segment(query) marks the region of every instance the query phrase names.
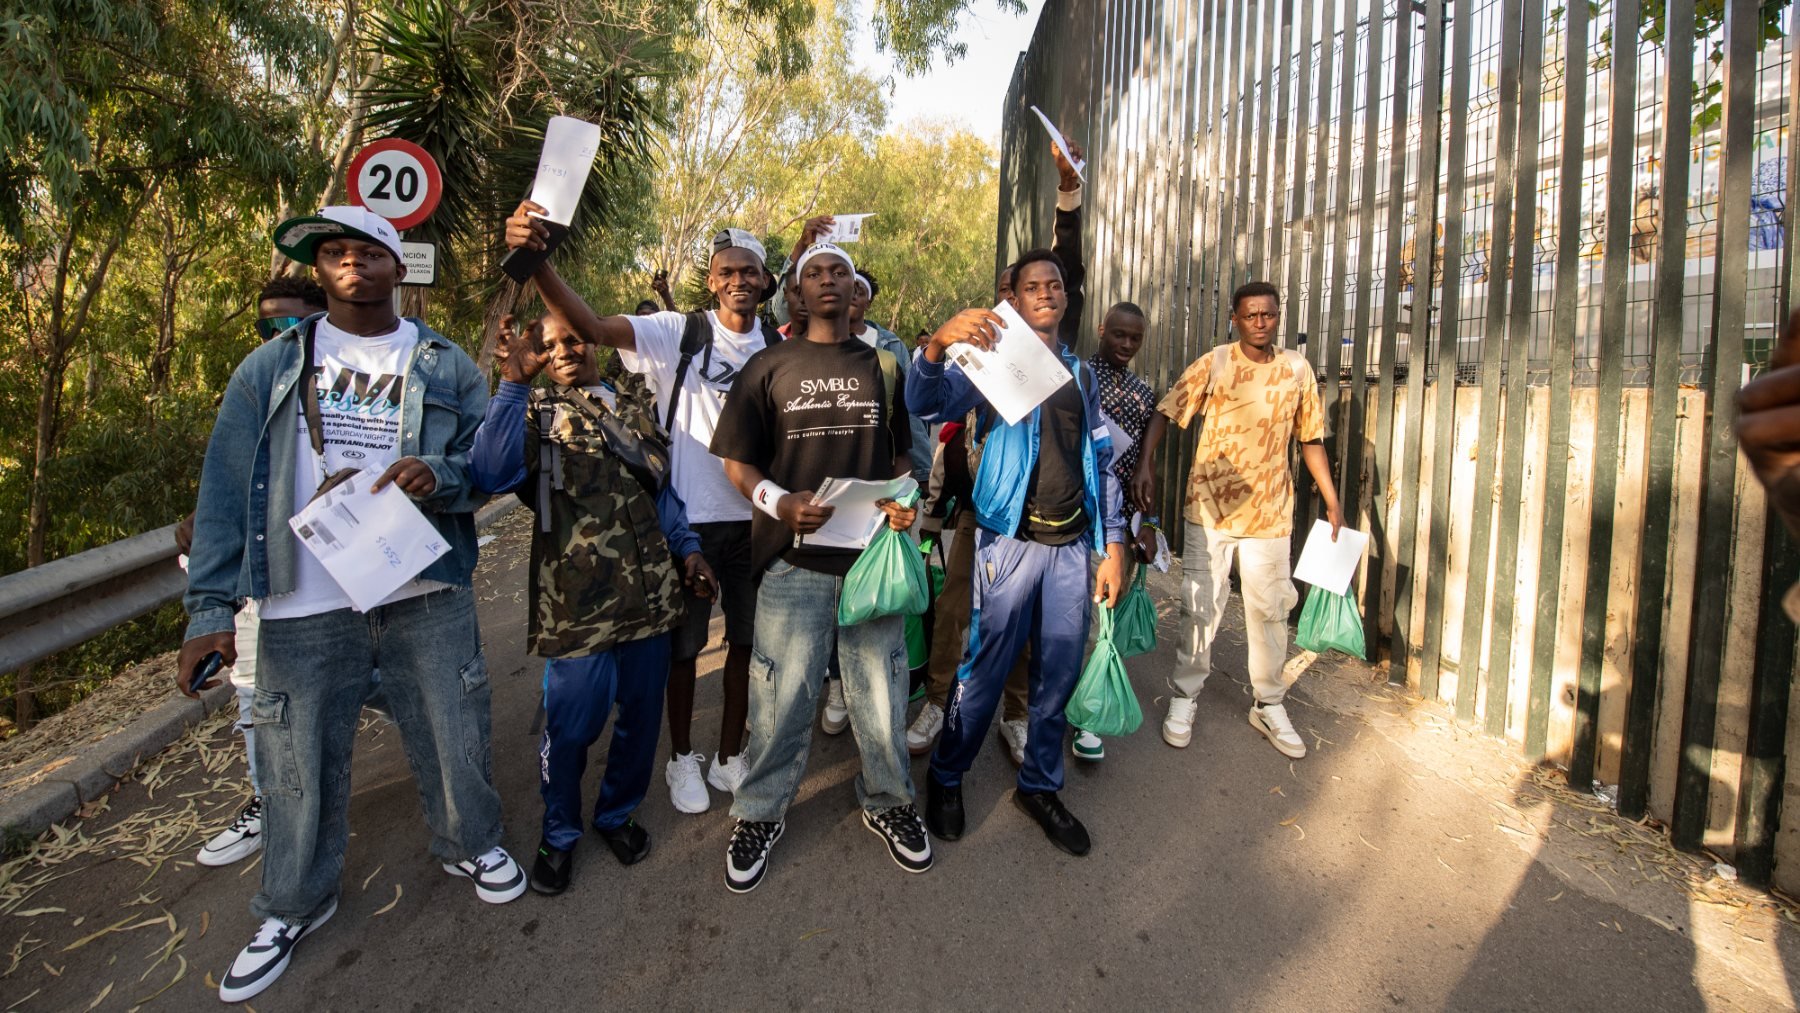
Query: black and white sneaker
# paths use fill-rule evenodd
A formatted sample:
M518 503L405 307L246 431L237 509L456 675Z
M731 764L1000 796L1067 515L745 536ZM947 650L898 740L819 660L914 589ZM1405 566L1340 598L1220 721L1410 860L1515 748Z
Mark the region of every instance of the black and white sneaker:
M738 819L735 823L727 853L726 885L733 893L747 893L758 885L766 873L769 855L775 842L779 840L785 829L785 821L762 822Z
M322 913L306 922L291 925L277 918L266 918L252 941L241 951L224 977L219 988L220 999L227 1003L240 1003L252 998L270 986L286 970L296 943L324 924L336 911L338 902L334 899Z
M202 866L215 867L229 865L258 851L262 846L262 798L253 795L231 824L207 841L197 856L197 860Z
M465 877L474 881L478 897L483 901L494 904L506 903L520 897L527 890L527 878L524 872L503 848L495 847L483 855L457 863L444 863L442 867L448 874Z
M933 856L924 824L912 804L887 808L875 812L865 809L862 816L864 826L883 839L893 860L902 868L911 873L921 873L930 869L933 863Z

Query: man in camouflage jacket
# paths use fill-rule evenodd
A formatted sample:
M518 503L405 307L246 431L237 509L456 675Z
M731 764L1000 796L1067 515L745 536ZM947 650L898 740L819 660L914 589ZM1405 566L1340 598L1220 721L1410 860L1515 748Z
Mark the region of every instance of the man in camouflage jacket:
M683 581L701 598L710 598L713 582L679 496L666 480L667 442L656 421L654 398L640 376L622 369L613 355L602 371L593 347L555 317L548 316L516 334L509 317L497 351L502 379L475 438L469 471L477 487L493 494L512 490L537 513L531 555L529 649L546 660L544 683L545 726L540 747L540 789L544 803L543 836L529 881L539 893L560 894L570 881L574 845L583 833L581 793L587 750L596 742L615 703L620 707L593 824L623 864L633 864L649 852L649 834L630 817L644 797L653 772L670 651L668 633L683 619ZM627 465L631 444L662 451L663 473ZM534 391L530 385L541 370L552 384Z

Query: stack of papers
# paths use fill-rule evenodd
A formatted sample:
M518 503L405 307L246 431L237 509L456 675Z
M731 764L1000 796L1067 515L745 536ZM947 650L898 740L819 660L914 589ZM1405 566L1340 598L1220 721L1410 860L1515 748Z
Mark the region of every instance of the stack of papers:
M882 482L852 479L827 478L815 492L813 504L833 506L834 513L821 528L810 534L796 537L795 546L864 549L886 521L886 513L877 505L882 501L901 498L918 490L917 481L908 475Z
M318 498L289 519L290 527L351 600L356 611L365 612L379 604L450 550L448 544L407 495L390 483L378 493L369 491L379 475L365 469Z

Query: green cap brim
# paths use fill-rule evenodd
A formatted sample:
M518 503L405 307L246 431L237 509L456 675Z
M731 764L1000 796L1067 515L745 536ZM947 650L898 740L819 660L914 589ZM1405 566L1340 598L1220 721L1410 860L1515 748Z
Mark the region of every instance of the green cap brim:
M377 237L329 218L314 215L294 218L281 223L273 232L274 246L285 256L298 263L312 265L315 261L317 245L326 239L337 238L352 238L387 248L387 243Z

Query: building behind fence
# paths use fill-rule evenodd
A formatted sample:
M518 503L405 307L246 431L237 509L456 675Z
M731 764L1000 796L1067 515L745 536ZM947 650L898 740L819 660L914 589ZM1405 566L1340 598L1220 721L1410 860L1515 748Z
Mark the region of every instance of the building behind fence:
M1390 662L1391 678L1453 708L1457 718L1567 768L1572 785L1615 784L1622 813L1666 820L1677 844L1723 853L1752 881L1800 888L1800 808L1784 830L1780 812L1800 801L1786 777L1796 636L1777 599L1800 575L1800 556L1739 457L1731 429L1735 390L1764 363L1796 274L1794 222L1784 208L1796 185L1800 72L1791 6L1726 0L1723 23L1697 21L1693 0L1669 0L1659 21L1637 0L1567 4L1551 0L1048 0L1007 95L999 242L1001 263L1049 239L1056 178L1032 104L1087 146L1088 334L1111 302L1130 299L1150 311L1140 369L1160 390L1227 331L1230 291L1252 277L1274 280L1285 292L1284 340L1314 362L1333 418L1328 443L1347 513L1375 537L1358 585L1370 637ZM1184 434L1158 462L1163 514L1174 516L1194 434ZM1297 533L1319 513L1312 496L1299 497Z

